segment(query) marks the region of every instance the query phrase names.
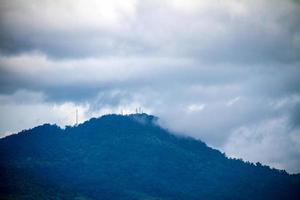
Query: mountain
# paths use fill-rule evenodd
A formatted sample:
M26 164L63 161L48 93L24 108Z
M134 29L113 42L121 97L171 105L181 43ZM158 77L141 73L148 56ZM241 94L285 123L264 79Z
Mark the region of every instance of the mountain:
M63 129L55 125L47 124L0 139L0 199L71 199L82 200L103 199L148 200L203 199L207 200L226 199L300 199L300 175L291 175L281 170L271 169L258 163L254 164L236 159L230 159L217 150L211 148L201 141L192 138L175 135L157 125L157 118L146 114L134 114L129 116L115 115L107 115L100 118L93 118L80 125Z

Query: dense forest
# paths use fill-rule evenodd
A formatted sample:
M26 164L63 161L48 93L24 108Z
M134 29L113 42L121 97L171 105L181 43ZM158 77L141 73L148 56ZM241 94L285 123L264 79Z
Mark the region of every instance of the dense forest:
M75 199L79 200L106 199L150 200L167 199L171 200L176 199L204 199L208 200L225 199L247 199L251 200L262 199L300 199L300 175L291 175L282 170L272 169L259 163L254 164L237 159L229 159L221 152L211 148L201 141L192 138L175 135L157 125L156 117L144 114L135 114L127 116L115 115L109 115L91 119L80 125L62 129L55 125L46 124L0 139L0 199Z

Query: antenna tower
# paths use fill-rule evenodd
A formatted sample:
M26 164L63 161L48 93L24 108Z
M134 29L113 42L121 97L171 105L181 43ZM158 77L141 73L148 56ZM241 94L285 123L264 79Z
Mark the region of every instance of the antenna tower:
M76 121L75 126L79 125L78 124L78 109L76 109Z

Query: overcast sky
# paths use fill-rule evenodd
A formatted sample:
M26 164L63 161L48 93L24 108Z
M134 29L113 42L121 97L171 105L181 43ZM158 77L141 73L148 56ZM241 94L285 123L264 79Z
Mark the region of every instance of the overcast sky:
M122 110L126 113L132 113L139 105L145 112L159 116L161 125L177 133L192 136L199 139L231 156L254 162L259 162L294 173L300 171L300 2L295 0L181 0L119 0L76 0L1 0L0 7L0 137L47 122L56 123L62 126L74 124L76 107L79 109L79 117L81 122L91 117L113 112L118 113Z

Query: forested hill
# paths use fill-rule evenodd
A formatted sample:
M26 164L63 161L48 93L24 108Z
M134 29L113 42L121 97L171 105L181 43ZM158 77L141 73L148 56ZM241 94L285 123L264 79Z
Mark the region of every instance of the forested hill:
M285 172L257 164L246 163L240 160L230 159L220 152L209 147L203 142L190 138L177 136L155 124L156 118L145 114L135 114L127 116L115 115L107 115L100 118L93 118L78 126L62 129L55 125L47 124L0 139L0 199L73 199L82 200L103 199L107 200L114 199L136 200L141 199L154 200L165 199L171 200L176 199L180 200L199 199L211 200L220 199L245 199L254 200L259 199L263 200L270 199L300 199L300 180L299 175L290 175Z

